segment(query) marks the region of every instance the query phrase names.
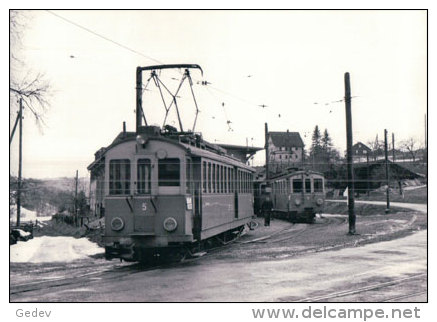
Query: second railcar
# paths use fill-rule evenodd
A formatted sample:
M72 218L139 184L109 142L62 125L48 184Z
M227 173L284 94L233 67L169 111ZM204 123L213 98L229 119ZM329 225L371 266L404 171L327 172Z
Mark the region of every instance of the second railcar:
M283 218L295 222L300 222L313 223L315 220L316 213L322 213L325 201L325 180L322 174L314 171L304 170L298 170L285 173L271 179L270 183L272 190L272 199L274 207L273 212L276 217Z

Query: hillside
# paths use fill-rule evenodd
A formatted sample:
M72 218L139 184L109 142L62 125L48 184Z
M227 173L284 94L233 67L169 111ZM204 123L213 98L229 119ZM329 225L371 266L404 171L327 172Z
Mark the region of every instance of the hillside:
M39 215L47 215L66 210L72 210L74 204L75 178L61 177L63 178L38 179L28 178L24 178L22 182L22 206L25 208L35 212ZM86 206L86 199L89 189L89 179L84 177L79 179L78 186L78 201L82 206ZM10 176L10 204L16 204L17 178Z

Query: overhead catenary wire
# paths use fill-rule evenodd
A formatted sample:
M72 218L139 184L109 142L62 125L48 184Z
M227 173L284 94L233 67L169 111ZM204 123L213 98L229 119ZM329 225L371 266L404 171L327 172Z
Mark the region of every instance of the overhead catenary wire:
M50 10L45 11L71 24L92 34L98 37L114 44L120 47L133 53L137 54L153 61L160 64L164 63L152 57L142 53L138 51L120 43L100 34L94 31L75 22L58 14L57 14Z
M152 61L160 64L164 64L162 61L135 49L125 45L122 43L82 25L51 10L45 10L50 14L59 19L95 36L132 53L148 59ZM263 103L261 104L257 103L230 92L211 85L211 82L207 81L198 81L195 78L196 84L203 86L201 87L209 88L226 96L231 97L245 103L247 105L259 108L261 107L264 111L268 109L272 112L271 115L275 115L279 118L288 119L287 115L284 115L284 113L273 113L273 108L269 105ZM230 128L231 121L227 117L227 122L228 128ZM331 103L344 101L342 100L329 102ZM166 109L171 109L171 103ZM197 113L196 116L194 127L197 121ZM173 96L172 105L175 98ZM250 75L246 77L253 77ZM197 101L196 103L196 109L197 107ZM234 130L231 128L232 132Z
M79 28L116 45L135 54L139 55L160 64L164 64L163 62L150 56L143 53L127 46L117 41L113 40L108 37L94 31L82 25L60 15L50 10L45 10L49 13ZM236 95L220 89L216 87L211 86L209 87L224 94L228 95L245 102L248 104L256 106L260 106L260 104L257 104L246 99L240 97ZM209 81L204 83L209 85L210 85Z

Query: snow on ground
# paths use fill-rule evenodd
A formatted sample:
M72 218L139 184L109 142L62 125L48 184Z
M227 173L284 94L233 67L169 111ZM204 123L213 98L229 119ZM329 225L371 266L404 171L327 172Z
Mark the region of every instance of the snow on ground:
M424 188L427 186L425 185L421 185L417 186L408 186L403 188L404 191L410 190L421 189L419 188Z
M19 242L16 244L10 246L10 262L21 263L25 262L34 263L61 262L69 262L74 260L86 258L89 256L99 254L104 252L103 248L85 238L75 239L77 238L58 236L59 237L44 236L36 237L26 242Z
M37 216L37 212L36 211L32 211L25 208L21 207L20 222L24 223L31 222L35 222L37 219L39 222L48 221L52 219L52 216ZM10 208L10 222L15 224L16 220L17 206L15 205L11 205Z

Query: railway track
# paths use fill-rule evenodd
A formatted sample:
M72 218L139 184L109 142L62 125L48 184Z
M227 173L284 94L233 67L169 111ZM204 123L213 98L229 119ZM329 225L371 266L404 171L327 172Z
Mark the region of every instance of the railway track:
M420 274L416 274L412 276L397 279L387 282L376 283L362 287L340 291L323 295L296 300L295 302L332 302L353 301L350 297L361 296L368 292L379 291L383 291L388 289L386 288L401 287L410 282L419 280L427 277L427 273L422 273ZM428 292L421 290L421 291L385 298L381 298L376 301L379 302L388 302L397 301L415 296L422 295Z
M264 243L278 243L295 239L299 237L303 234L308 230L319 229L326 226L326 225L335 224L341 225L347 223L347 218L344 216L329 216L320 218L324 221L319 223L311 224L298 224L292 223L290 227L287 227L272 234L247 241L239 242L239 244Z

